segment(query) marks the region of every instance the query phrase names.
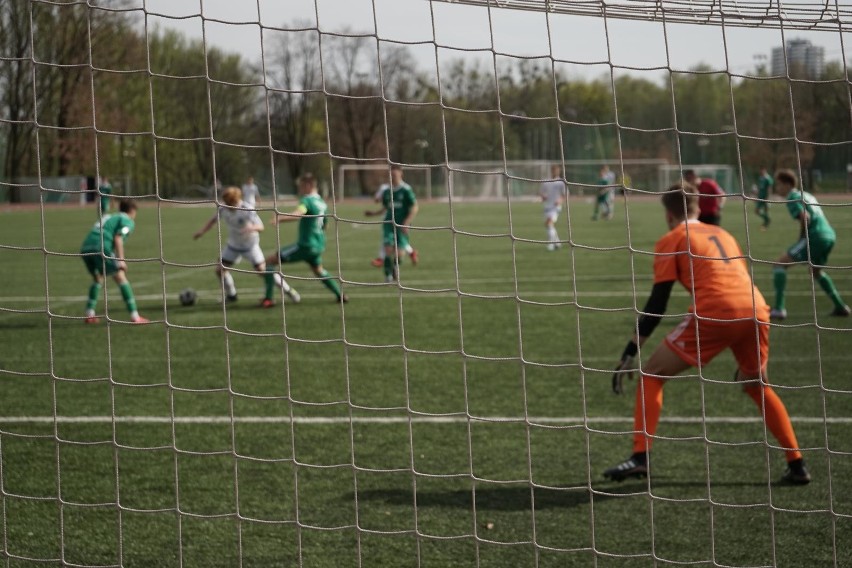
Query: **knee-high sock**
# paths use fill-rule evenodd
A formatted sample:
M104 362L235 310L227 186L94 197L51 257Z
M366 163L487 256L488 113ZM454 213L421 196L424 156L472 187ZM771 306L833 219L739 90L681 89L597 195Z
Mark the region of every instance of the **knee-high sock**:
M134 294L131 286L129 282L125 282L119 285L120 291L129 313L133 314L137 311L137 307Z
M387 280L395 276L394 271L394 263L395 259L390 256L385 255L384 260L384 273Z
M341 291L339 286L336 280L324 269L323 269L319 276L322 278L322 283L330 290L339 298L341 297Z
M88 298L86 305L86 310L88 315L92 315L99 299L102 286L99 282L93 282L91 286L90 286Z
M843 308L845 305L838 292L831 278L825 272L821 272L817 279L820 286L833 302L836 308Z
M263 275L265 283L265 299L271 300L274 299L275 278L274 277L277 271L271 266L267 266L264 275Z
M558 234L554 225L549 225L547 228L547 232L548 240L551 242L557 242L559 239Z
M642 375L636 390L636 400L634 412L634 433L633 453L647 452L651 449L652 441L651 437L655 434L659 420L663 402L663 388L666 381L656 378Z
M785 406L775 391L769 385L748 385L744 390L750 396L760 410L766 426L779 443L785 450L787 461L791 461L802 457L791 421Z
M777 266L773 271L773 280L775 291L775 301L774 308L782 311L785 307L785 293L787 276L786 269Z
M231 296L235 296L237 292L235 286L234 280L230 272L223 272L222 278L224 285L226 295Z
M283 292L288 293L291 291L291 286L287 282L277 271L273 273L273 278L275 286L281 289Z

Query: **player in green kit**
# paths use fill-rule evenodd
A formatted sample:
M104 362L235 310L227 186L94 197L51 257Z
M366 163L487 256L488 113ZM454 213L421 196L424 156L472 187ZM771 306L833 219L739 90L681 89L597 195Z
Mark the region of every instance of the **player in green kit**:
M385 252L383 265L386 282L391 282L398 279L398 267L402 254L410 248L409 237L409 231L410 225L419 210L415 194L410 185L402 181L402 168L398 165L394 165L390 168L392 187L382 193L382 209L365 211L365 215L372 216L384 214L384 219L382 227Z
M760 230L765 230L770 226L770 218L768 212L770 193L774 185L774 181L772 177L768 172L766 167L761 166L757 183L757 199L755 207L755 213L764 220Z
M132 288L126 276L127 266L125 259L124 244L126 240L134 230L137 207L134 202L126 199L120 201L119 212L115 214L102 214L101 218L93 227L83 242L80 252L87 269L94 281L90 287L88 300L86 306L86 323L99 323L95 311L105 277L112 276L119 287L122 296L133 323L148 323L148 320L139 315Z
M107 178L103 177L99 183L98 192L100 197L99 200L99 210L101 214L107 213L110 208L111 197L113 192L112 186Z
M604 165L600 170L599 177L597 183L600 187L597 194L593 213L592 220L597 220L600 212L602 211L603 220L612 220L614 212L614 186L616 179L615 173L611 171L608 165Z
M276 284L275 276L280 268L280 263L288 263L302 261L307 262L314 273L330 291L334 293L338 302L346 303L349 299L341 291L337 281L323 268L321 255L325 248L325 228L327 220L327 205L317 191L317 182L313 174L306 173L299 177L298 184L300 199L296 209L286 214L276 214L273 220L273 224L298 221L298 240L295 244L282 248L268 257L265 277L266 289L265 296L260 305L267 308L275 305L273 297Z
M787 315L785 304L786 270L794 263L808 263L813 277L833 302L834 308L830 315L844 317L849 317L852 311L842 300L831 278L823 270L836 239L835 233L814 196L797 188L798 178L793 170L781 170L776 173L774 188L776 194L786 195L786 204L791 216L800 223L800 238L776 262L773 274L776 298L769 316L774 319L784 319Z

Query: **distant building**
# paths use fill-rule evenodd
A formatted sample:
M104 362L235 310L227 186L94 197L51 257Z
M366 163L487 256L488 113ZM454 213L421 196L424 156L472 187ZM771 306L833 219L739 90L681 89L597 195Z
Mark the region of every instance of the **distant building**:
M790 65L790 75L795 78L818 79L823 75L825 63L825 55L823 47L813 45L810 41L802 39L791 39L786 42L784 47L773 48L771 55L771 75L787 76L786 64Z

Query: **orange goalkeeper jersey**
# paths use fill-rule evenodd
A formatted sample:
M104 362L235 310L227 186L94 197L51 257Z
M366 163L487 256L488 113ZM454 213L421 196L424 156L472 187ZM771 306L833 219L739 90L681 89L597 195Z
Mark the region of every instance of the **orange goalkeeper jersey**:
M769 307L759 290L753 284L746 261L737 242L730 234L720 227L693 221L680 224L666 234L655 244L654 283L678 280L693 297L693 306L689 309L701 317L724 320L729 319L756 317L760 320L767 320Z

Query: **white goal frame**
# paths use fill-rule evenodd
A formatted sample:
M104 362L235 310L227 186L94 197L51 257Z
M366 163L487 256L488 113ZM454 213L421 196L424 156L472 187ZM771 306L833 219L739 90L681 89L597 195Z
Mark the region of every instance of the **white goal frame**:
M377 172L385 171L389 173L389 165L385 164L342 164L338 166L336 174L335 197L338 201L356 196L347 194L346 184L347 173L360 171ZM433 195L432 183L431 166L413 165L405 165L404 169L409 171L420 170L424 171L425 177L423 192L425 199L432 199ZM415 187L415 191L420 188Z

